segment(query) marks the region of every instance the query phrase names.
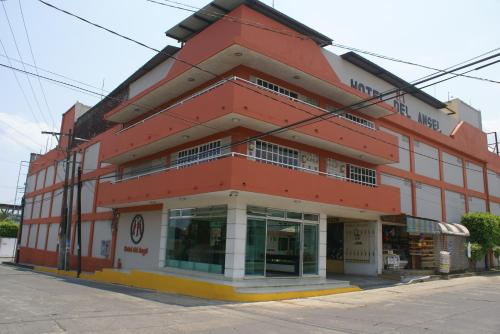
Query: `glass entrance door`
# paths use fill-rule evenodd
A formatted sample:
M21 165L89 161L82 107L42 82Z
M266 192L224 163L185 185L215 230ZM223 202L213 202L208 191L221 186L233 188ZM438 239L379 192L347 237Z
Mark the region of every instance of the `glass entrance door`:
M300 223L287 222L272 220L267 220L267 226L266 249L266 276L299 276L300 272L300 247L301 243L300 236Z

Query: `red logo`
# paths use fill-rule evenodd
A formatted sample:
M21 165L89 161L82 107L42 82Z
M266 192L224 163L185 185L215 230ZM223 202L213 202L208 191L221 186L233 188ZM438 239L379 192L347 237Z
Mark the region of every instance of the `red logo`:
M144 233L144 220L143 216L138 214L133 219L130 228L130 235L131 239L134 244L139 244L143 237Z

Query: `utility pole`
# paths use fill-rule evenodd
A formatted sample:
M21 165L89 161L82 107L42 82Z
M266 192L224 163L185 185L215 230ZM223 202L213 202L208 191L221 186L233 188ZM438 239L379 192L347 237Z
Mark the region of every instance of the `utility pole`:
M78 167L77 176L77 256L78 260L77 265L77 276L79 279L81 272L82 262L81 255L82 257L81 250L81 201L82 179L81 181L82 173L82 167L80 166Z
M23 196L21 200L21 215L19 228L18 233L17 245L16 250L15 259L15 263L19 263L20 248L21 246L22 234L24 215L25 201L25 197Z
M73 215L73 207L74 189L75 181L74 183L75 173L75 169L77 152L73 150L72 167L70 178L70 184L71 188L69 190L69 196L68 215L66 222L66 242L65 265L65 270L70 270L71 242L71 226Z
M73 154L74 160L72 171L71 182L72 186L71 191L71 203L69 211L68 208L68 198L69 176L69 167L71 159L71 153L74 142L79 141L89 141L86 139L75 137L72 129L69 129L68 133L60 133L56 132L42 131L42 134L48 134L56 136L67 136L68 140L66 149L64 182L63 195L61 209L61 220L59 232L59 242L58 259L57 263L60 270L69 270L70 246L71 239L70 222L72 211L72 205L74 178L74 173L76 161L76 152Z

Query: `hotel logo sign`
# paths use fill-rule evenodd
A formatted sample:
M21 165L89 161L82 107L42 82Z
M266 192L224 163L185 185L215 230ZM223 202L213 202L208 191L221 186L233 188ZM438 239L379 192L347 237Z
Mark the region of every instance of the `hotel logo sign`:
M136 245L140 243L143 237L145 228L143 215L138 214L136 215L135 215L131 223L130 228L130 237L132 242Z

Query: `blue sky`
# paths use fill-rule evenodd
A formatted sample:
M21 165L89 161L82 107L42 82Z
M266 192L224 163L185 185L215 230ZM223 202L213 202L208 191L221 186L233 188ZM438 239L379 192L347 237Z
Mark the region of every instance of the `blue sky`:
M401 1L391 0L379 1L275 0L275 8L334 39L338 43L438 68L444 68L500 46L500 1L484 0L480 2L466 1ZM153 52L97 29L43 5L35 0L21 0L22 7L36 62L39 67L91 85L90 89L110 91L150 58ZM45 103L38 80L30 77L33 93L25 75L17 74L20 83L24 90L28 103L24 98L11 71L0 67L0 202L13 202L19 162L28 159L30 151L37 152L44 151L48 143L47 137L40 134L40 129L49 130L59 127L61 114L78 101L91 106L100 99L41 80L48 107ZM177 45L176 41L165 37L164 32L191 13L158 5L142 0L75 0L71 1L47 0L49 2L160 49L168 44ZM500 131L500 112L498 104L500 85L463 78L458 78L430 88L427 92L444 101L450 96L458 97L482 111L483 127L489 131ZM33 64L20 12L19 0L2 1L9 17L22 59L27 63ZM381 59L367 57L408 81L427 75L430 71ZM10 58L19 58L3 9L0 5L0 38ZM470 74L500 81L500 64ZM200 7L209 2L197 0L178 0L190 5ZM0 45L0 64L9 63ZM347 51L329 46L333 52L341 54ZM22 67L21 63L11 60L13 66ZM40 74L54 76L39 69ZM28 71L35 70L26 65Z

